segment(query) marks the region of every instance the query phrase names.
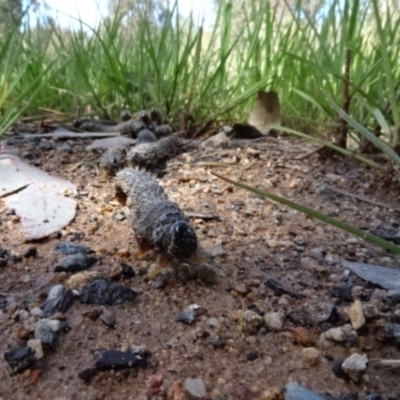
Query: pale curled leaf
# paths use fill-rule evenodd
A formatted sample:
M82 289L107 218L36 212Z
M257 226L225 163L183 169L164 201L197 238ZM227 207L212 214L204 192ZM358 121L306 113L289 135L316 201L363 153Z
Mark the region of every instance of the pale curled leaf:
M65 197L65 194L72 194L76 193L76 186L68 181L52 176L37 168L29 165L14 156L3 153L0 157L0 196L4 196L3 200L9 209L14 209L16 213L21 219L21 223L28 239L39 239L58 231L71 222L75 215L76 211L76 201L71 198Z

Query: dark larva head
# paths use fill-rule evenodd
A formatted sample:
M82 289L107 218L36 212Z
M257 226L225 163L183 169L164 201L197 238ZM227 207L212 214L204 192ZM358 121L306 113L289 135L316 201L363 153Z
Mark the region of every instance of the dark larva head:
M137 138L137 142L138 144L142 143L146 143L158 141L156 135L152 132L146 129L142 129L138 134Z
M120 115L120 121L122 122L130 120L132 117L132 115L130 111L128 110L123 110Z
M157 125L161 125L164 123L164 119L162 114L160 110L157 108L152 108L150 111L150 116L152 121L156 123Z
M197 239L195 233L189 224L185 221L179 221L170 226L169 230L168 253L174 257L181 258L186 258L190 256L193 252L197 250Z
M139 120L143 122L146 126L147 125L151 122L151 119L149 113L148 113L144 111L139 114Z

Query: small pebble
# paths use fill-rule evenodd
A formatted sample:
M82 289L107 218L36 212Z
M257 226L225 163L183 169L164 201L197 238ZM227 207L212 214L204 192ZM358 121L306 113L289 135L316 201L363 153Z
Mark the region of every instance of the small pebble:
M42 347L41 341L37 339L30 339L29 341L28 339L27 346L30 347L35 353L35 357L37 360L41 359L44 355Z
M5 352L4 357L12 369L11 376L16 374L21 373L27 369L34 364L36 360L36 356L35 352L29 347L22 347L10 350Z
M193 304L188 307L179 314L175 319L175 321L184 323L185 324L189 325L193 324L200 315L204 314L206 310L198 305L197 304Z
M271 312L273 313L268 313L263 316L264 320L267 326L270 330L278 331L282 328L283 324L283 317L284 317L281 312Z
M364 355L358 354L353 354L344 361L341 366L344 371L354 382L358 383L361 379L361 378L367 367L368 362L368 358Z
M355 330L357 330L361 328L365 325L365 318L361 301L357 299L354 302L351 306L352 307L345 308L344 312L345 311L349 317L352 325Z
M285 400L324 400L324 397L321 396L316 393L309 390L303 387L291 383L286 386Z
M115 328L116 324L116 315L113 313L107 310L104 310L101 314L99 319L107 326L111 328Z
M319 350L314 347L303 348L301 355L304 362L308 365L313 366L317 365L321 354Z
M195 399L200 399L205 398L207 394L205 385L202 379L198 378L193 379L189 378L185 380L184 384L184 388L185 390L189 395L190 396Z

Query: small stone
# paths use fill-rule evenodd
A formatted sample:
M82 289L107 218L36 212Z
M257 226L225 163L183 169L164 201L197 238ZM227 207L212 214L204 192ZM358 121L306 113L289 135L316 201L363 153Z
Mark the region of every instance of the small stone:
M312 270L316 269L319 265L317 261L313 258L309 257L303 257L302 259L301 257L300 263L302 267L307 269Z
M71 290L62 285L54 285L50 290L46 300L42 307L44 317L45 316L49 316L59 311L64 312L69 308L73 301L73 294Z
M227 253L223 248L221 245L216 245L210 248L207 248L207 251L211 257L223 257L227 255Z
M37 307L33 307L30 311L30 314L33 316L40 317L38 318L43 317L44 314L41 308Z
M358 243L360 241L355 237L350 237L352 238L348 238L346 241L346 244L350 244L353 245Z
M363 312L363 313L366 319L371 319L375 318L379 316L379 310L375 305L371 304L365 304L362 306Z
M44 344L52 345L56 340L58 336L57 331L58 332L60 321L55 320L41 319L37 321L35 329L34 337L39 340ZM58 330L57 328L57 322L58 323Z
M21 373L27 369L34 364L36 360L35 353L30 347L22 347L10 350L4 353L4 357L12 369L11 376L16 374Z
M6 267L8 262L7 259L3 258L0 258L0 268L2 268Z
M54 249L59 253L65 255L70 255L80 253L84 253L88 254L93 253L95 252L88 247L84 245L76 243L70 242L59 242L55 244Z
M273 387L269 388L262 393L259 399L260 400L283 400L284 398L284 396L281 389L277 387Z
M83 316L88 318L93 321L97 320L101 314L102 314L103 310L99 308L91 310L85 312L82 314Z
M91 384L90 383L97 373L97 369L95 368L89 368L80 372L78 375L79 378L85 382L83 383L89 384Z
M123 267L120 265L114 265L111 269L109 273L109 278L112 280L118 280L122 277L123 271Z
M95 279L99 278L100 274L98 271L85 271L83 272L77 273L71 276L68 280L66 284L68 288L75 290L82 290L83 287Z
M125 248L121 249L119 249L116 254L119 256L124 258L129 257L130 254L129 249Z
M116 324L116 318L115 314L107 310L104 310L99 319L107 326L111 328L115 328Z
M80 294L79 298L80 302L85 304L108 305L116 305L121 304L126 301L134 301L137 295L137 293L132 289L104 279L98 279L84 286Z
M188 307L179 314L175 319L175 321L184 323L185 324L190 325L194 323L198 317L206 312L206 310L198 305L197 304L193 304Z
M13 326L13 331L18 338L24 340L25 340L30 336L31 332L31 331L21 324L17 324Z
M342 328L340 327L335 327L337 328L332 328L325 332L320 336L324 335L327 339L332 340L336 342L342 343L346 341L346 335Z
M218 335L213 335L209 338L208 343L215 349L220 348L224 348L226 345L226 341L225 339Z
M321 396L316 393L309 390L303 387L291 383L286 386L286 389L285 400L324 400L324 397Z
M155 396L158 394L163 383L163 374L159 373L158 374L154 374L149 376L146 380L146 386L148 387L149 391L149 395Z
M264 315L264 320L267 326L270 330L277 331L281 330L281 329L283 325L283 316L281 312L272 312Z
M253 311L249 310L246 310L243 314L243 318L245 322L245 326L247 331L251 334L253 334L257 333L258 329L262 326L264 321L262 317L257 313Z
M312 366L314 366L318 364L319 358L321 354L319 350L314 347L303 348L301 355L305 364Z
M30 339L29 341L28 339L27 346L30 347L35 353L35 357L37 360L41 359L44 355L42 347L41 341L37 339Z
M95 365L96 369L104 371L107 370L115 370L134 367L143 366L147 365L147 359L132 353L123 352L116 350L99 349L94 352L95 358Z
M189 378L185 380L184 384L184 388L189 395L195 399L200 399L206 397L207 394L205 385L202 379L198 378L193 379Z
M293 340L294 342L307 347L311 346L315 344L315 341L311 334L309 330L304 327L299 326L291 329L290 330L292 334Z
M349 357L343 362L341 366L344 371L354 382L358 383L361 379L361 378L367 367L368 362L368 358L364 355L358 354L354 354Z
M224 133L226 132L220 132L204 141L200 144L200 148L205 148L209 147L214 148L221 148L225 149L225 148L229 147L230 141L229 137Z
M221 324L217 318L213 317L212 317L207 320L207 325L217 330L220 330L221 328Z
M26 258L35 257L37 255L37 251L36 247L32 246L31 246L26 249L25 250L22 254L23 257Z
M85 270L91 267L97 260L95 257L91 257L84 253L76 253L78 254L73 254L66 257L60 260L56 265L54 269L55 272L76 272L80 271Z
M244 295L246 295L248 292L248 290L245 284L241 283L239 285L235 286L234 290L238 293Z
M366 321L363 313L363 309L361 301L357 299L358 300L355 300L351 307L345 308L344 312L345 311L349 317L352 325L355 330L357 330L364 326Z
M207 284L214 285L221 283L223 279L225 276L224 272L218 268L212 265L208 264L202 264L198 266L197 267L197 275L198 279Z

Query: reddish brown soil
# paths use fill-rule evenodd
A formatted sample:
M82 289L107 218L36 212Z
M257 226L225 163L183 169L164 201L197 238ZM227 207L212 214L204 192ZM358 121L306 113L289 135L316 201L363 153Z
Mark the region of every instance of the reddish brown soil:
M395 211L333 192L318 191L319 186L326 184L396 207L399 199L399 182L354 160L323 156L317 153L301 159L313 147L306 142L286 137L239 145L235 143L228 149L197 149L171 160L161 182L170 196L184 211L212 215L217 219L191 218L201 246L210 251L221 244L226 254L214 258L213 263L225 273L223 283L211 287L200 281L181 282L172 279L164 289L153 289L145 271L156 258L152 255L137 261L133 255L137 249L129 219L117 223L112 216L122 208L115 201L111 182L103 179L92 163L77 166L77 162L96 160L96 155L86 152L85 147L91 141L70 141L73 151L70 155L59 151L62 141L57 141L55 150L44 151L23 141L10 140L9 145L50 173L77 183L79 189L77 214L73 222L60 233L34 244L39 255L16 264L10 263L0 271L2 298L13 298L19 309L26 309L32 301L42 305L43 297L54 284L66 282L70 274L53 272L55 262L62 257L52 249L59 240L74 240L96 250L99 261L91 269L108 276L112 268L122 262L129 263L137 273L133 279L120 282L139 292L136 302L106 308L115 313L118 325L113 329L82 316L87 310L105 307L84 305L76 300L65 316L72 330L61 335L54 350L48 352L33 368L13 377L9 376L10 369L3 359L0 363L0 399L138 399L147 394L148 398L179 398L168 393L175 382L183 383L188 378L202 378L210 398L239 399L258 399L265 390L271 387L283 388L288 382L296 382L318 392L336 395L353 392L400 393L398 371L375 367L371 362L359 385L336 377L331 370L334 361L345 358L355 352L366 354L370 360L382 358L397 359L399 355L396 347L378 342L375 335L383 320L370 320L358 334L359 339L356 345L337 344L328 349L320 348L321 355L316 366L307 365L302 356L303 346L296 342L293 329L297 326L287 318L281 331L251 331L242 320L243 311L252 304L265 313L282 310L286 315L295 310L305 309L313 319L328 304L336 301L340 311L350 304L331 297L331 289L350 281L368 288L366 284L352 274L347 275L338 262L343 259L396 266L400 259L367 242L345 242L352 236L292 210L231 186L212 175L211 171L250 183L339 218L357 227L372 229L400 221ZM89 385L78 377L79 372L94 365L91 350L98 348L126 349L132 345L144 345L152 354L147 368L98 373ZM32 243L26 243L20 226L0 200L0 245L10 251L21 253ZM26 344L17 335L17 322L12 320L8 303L0 313L0 353ZM208 310L192 327L175 322L175 318L184 308L195 303ZM306 296L302 301L285 295L278 297L264 284L271 277L290 289ZM163 374L163 383L158 395L151 395L146 379L153 374ZM399 312L400 306L382 301L379 306L391 316ZM318 325L304 327L315 344L321 332ZM208 340L217 334L227 342L225 348L214 348ZM299 261L309 255L321 264L309 269ZM120 257L118 251L129 250L129 257ZM255 360L248 360L250 352L256 355Z

